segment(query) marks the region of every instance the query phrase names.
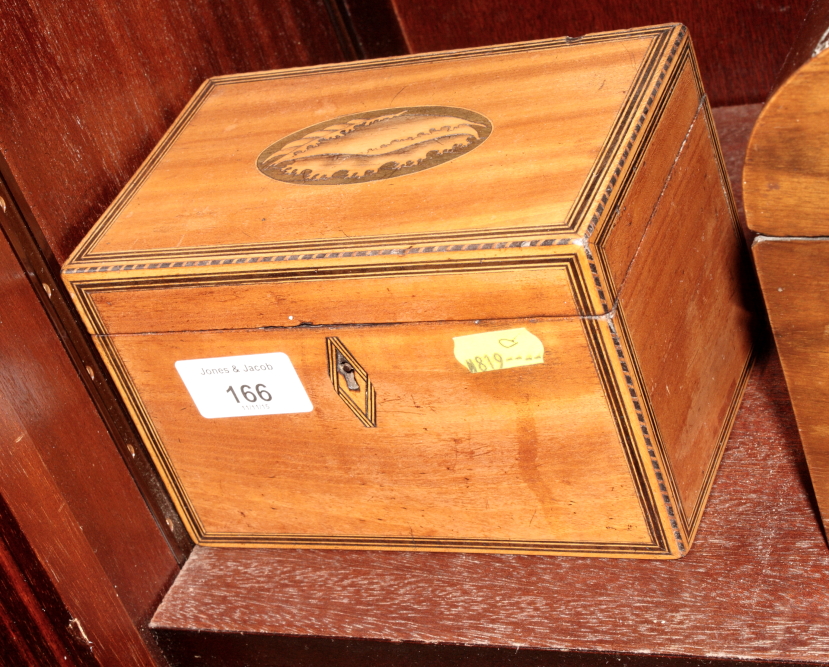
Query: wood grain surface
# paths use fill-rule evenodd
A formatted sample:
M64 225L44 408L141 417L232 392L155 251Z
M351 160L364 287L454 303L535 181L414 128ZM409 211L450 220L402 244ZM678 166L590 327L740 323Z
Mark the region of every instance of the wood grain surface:
M777 357L767 352L755 368L693 551L680 561L656 562L513 556L352 552L236 550L197 548L154 617L153 628L228 633L267 633L305 638L333 637L332 650L345 638L372 638L386 641L481 646L541 647L566 651L608 651L684 655L752 660L799 660L818 664L829 660L825 609L828 602L829 553L813 508L805 466Z
M2 525L2 539L0 543L0 658L7 667L23 667L64 664L70 667L91 663L88 651L71 635L69 624L71 616L45 569L38 559L4 499L0 495L0 521Z
M70 614L69 627L77 635L76 642L84 646L87 659L101 665L118 664L139 666L153 664L153 654L142 638L134 620L130 616L85 534L85 527L94 527L78 521L45 464L24 424L5 405L0 420L0 430L11 444L6 448L0 480L4 496L21 528L41 559Z
M389 327L336 327L122 336L111 336L111 344L128 371L173 465L168 472L185 491L201 532L200 543L296 544L331 546L528 551L617 551L634 554L653 542L637 493L603 388L582 323L576 318L409 324ZM271 352L276 348L290 357L315 409L311 413L242 419L203 419L172 369L175 361ZM545 363L486 373L472 373L452 355L453 337L525 327L543 343ZM377 390L377 428L366 431L332 389L323 345L325 336L336 336L365 367Z
M742 0L723 3L710 0L660 0L643 5L616 0L586 7L583 3L571 0L553 3L537 0L522 3L520 10L508 0L392 0L409 52L420 52L568 35L575 37L591 32L670 22L681 22L688 25L699 58L703 81L714 106L739 105L764 101L791 46L810 5L810 0L765 0L761 3Z
M179 564L184 562L192 544L176 514L165 489L155 473L152 463L113 386L78 313L74 309L65 287L53 274L47 259L24 220L5 182L0 178L0 225L22 270L22 275L13 274L15 281L26 276L36 299L28 304L39 303L69 359L70 364L78 370L83 388L91 398L116 451L120 453L122 463L126 464L128 473L135 481L151 515ZM118 465L113 458L109 462Z
M132 4L116 6L101 0L76 12L62 6L33 5L16 0L0 11L0 27L6 47L3 127L15 129L2 135L3 154L8 162L6 177L19 183L13 186L26 208L29 222L40 227L59 263L63 261L203 79L211 75L341 60L351 52L341 45L324 3L166 3L149 9ZM688 22L701 55L703 77L716 105L762 101L809 5L808 1L731 4L665 3L634 9L620 1L588 13L571 4L548 6L538 3L517 13L504 1L436 3L336 2L357 49L370 57L591 32L678 20ZM43 57L28 58L35 51Z
M829 215L825 201L829 193L829 18L829 2L822 0L815 3L784 70L787 74L761 113L750 139L743 175L747 222L758 234L752 248L770 320L791 394L818 502L822 510L825 526L829 513L829 462L826 443L829 421L826 417L827 398L823 378L829 357L826 301L829 277L825 269L829 253L826 237L829 232Z
M829 241L822 239L793 239L758 236L753 251L772 328L779 350L809 468L812 484L826 525L829 512L829 449L827 445L829 396L826 386L826 369L829 364L829 313L826 306L829 295Z
M826 385L825 370L829 361L829 314L825 305L829 299L829 241L822 239L779 239L760 236L755 243L753 251L772 327L789 388L814 490L826 524L829 511L829 450L827 446L829 395Z
M619 213L613 223L612 233L604 242L601 249L610 272L609 281L616 291L624 282L657 206L673 167L683 147L689 131L701 109L701 99L691 63L686 63L683 67L661 123L657 127L642 160L647 168L638 170L630 185L631 195L621 203ZM659 173L662 177L653 177Z
M829 75L829 2L818 2L810 16L809 28L802 37L813 45L811 56L779 86L766 104L755 125L748 148L743 176L744 196L748 223L755 232L771 236L827 236L829 232L829 214L826 204L829 190ZM815 47L813 33L821 33L824 41Z
M5 306L0 321L0 344L2 359L0 374L3 414L2 494L16 520L69 607L96 636L103 652L115 649L111 641L120 637L135 655L147 652L136 627L143 625L178 567L175 559L115 448L100 418L5 238L0 236L0 285Z
M28 222L41 230L58 263L62 262L105 208L205 78L220 74L343 60L343 53L324 3L279 1L213 2L116 3L100 0L78 7L60 3L35 3L13 0L0 8L0 40L4 44L0 144L7 169L3 174L15 184L16 196L26 208Z
M280 281L276 278L255 284L172 287L164 289L162 299L158 288L124 290L110 289L92 293L90 297L104 330L111 334L260 328L269 326L330 325L348 321L372 324L413 321L453 321L578 315L580 306L573 297L566 265L562 264L523 271L489 271L467 272L460 281L457 274L391 275L382 279L353 277L343 280Z
M0 16L0 28L6 30L3 45L10 45L6 53L12 67L22 62L21 70L9 78L12 92L7 99L13 101L14 113L7 114L5 127L20 129L24 140L11 147L20 161L15 174L31 179L25 182L35 194L33 200L38 213L34 216L21 197L21 205L27 208L30 221L36 221L42 225L58 258L65 257L68 250L94 215L115 192L119 179L123 180L138 160L139 153L148 149L153 140L152 135L160 133L160 127L168 122L177 108L172 100L176 95L162 97L147 104L151 110L157 104L161 111L140 112L128 125L150 130L144 134L112 129L117 123L108 123L107 119L117 118L119 113L108 114L106 103L88 105L79 80L72 72L86 71L88 67L99 67L100 76L90 75L84 83L105 83L103 89L121 91L134 88L118 78L119 68L111 65L129 50L129 44L137 44L143 48L159 33L169 46L176 43L171 34L185 43L194 30L200 36L193 41L212 49L219 49L224 37L201 40L202 35L214 36L228 25L235 35L251 25L262 26L256 21L258 9L241 18L233 7L215 9L217 20L208 27L198 20L185 20L171 30L158 30L157 15L146 11L146 7L134 10L127 5L117 10L132 17L126 24L140 25L134 36L130 28L127 35L117 26L118 16L112 21L112 12L105 8L98 13L105 16L100 22L94 9L86 9L86 14L78 13L77 18L56 10L54 16L46 16L50 8L35 8L19 3L10 13ZM52 127L52 111L48 99L60 97L66 109L77 103L77 122L67 115L68 120L61 121L59 130L51 137L50 154L29 155L30 147L38 141L43 127ZM165 72L155 72L151 78L155 81L172 72L171 79L185 80L188 67L169 67L177 60L168 54L153 55L142 61L143 55L128 57L133 77L141 78L146 67L160 62ZM332 31L301 19L291 27L299 26L299 32L310 28L311 36L319 35L321 47L316 52L338 51ZM106 45L92 39L95 49L76 49L75 37L87 44L98 29L105 23L105 32L116 36ZM213 51L207 57L212 66L222 60L214 69L197 70L193 79L187 79L191 85L208 72L227 71L222 55ZM134 99L126 99L121 108L131 114L133 102L139 106L154 95L149 82ZM265 61L282 48L290 50L298 47L295 39L285 39L262 54L259 62ZM95 131L86 136L89 125L95 123L104 118L101 141L95 139ZM61 97L61 83L70 80L70 88L77 94ZM310 11L317 20L322 12L321 4L310 8L299 8L298 12ZM302 646L289 664L301 664ZM51 56L42 60L28 57L35 52ZM52 40L62 43L52 50L43 46ZM237 47L236 38L228 35L225 43ZM112 143L108 142L110 132L121 137ZM77 227L73 221L82 217L87 221ZM26 418L40 418L40 413L29 412ZM151 35L149 39L139 34L142 30ZM6 157L10 154L7 144L3 144ZM94 17L93 25L88 29L89 17ZM194 7L204 15L204 6ZM66 155L77 156L77 160L66 159ZM188 11L180 7L172 13ZM8 134L3 141L15 140ZM15 185L18 195L24 189ZM111 568L107 575L117 577ZM262 40L253 38L248 45ZM41 490L51 488L45 482ZM48 71L39 70L45 64ZM122 158L128 166L122 168ZM42 81L48 82L41 90ZM71 65L61 69L68 61ZM82 54L74 61L76 53ZM70 142L66 137L75 137ZM253 64L253 68L264 66Z

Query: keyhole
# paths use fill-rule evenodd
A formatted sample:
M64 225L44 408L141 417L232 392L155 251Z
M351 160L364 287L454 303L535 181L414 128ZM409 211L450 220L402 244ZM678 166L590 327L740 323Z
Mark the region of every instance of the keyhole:
M355 379L355 370L347 360L343 356L339 351L337 354L337 372L341 374L345 379L347 388L352 391L359 391L360 388Z

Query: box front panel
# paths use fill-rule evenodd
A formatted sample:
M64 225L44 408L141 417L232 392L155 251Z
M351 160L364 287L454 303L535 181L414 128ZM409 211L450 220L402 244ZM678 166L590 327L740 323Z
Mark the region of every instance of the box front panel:
M211 544L475 550L517 552L644 553L657 551L653 517L642 497L644 481L630 472L631 444L621 440L619 418L606 396L607 379L598 374L585 323L575 318L279 329L111 336L99 339L172 489L201 544ZM285 354L302 388L283 377L245 375L263 359L249 355ZM175 366L189 360L201 389L212 393L213 407L196 404ZM220 416L222 400L233 410L248 405L250 416ZM285 414L256 412L266 402L282 404ZM306 393L311 409L296 407L296 393ZM279 394L283 383L292 397Z

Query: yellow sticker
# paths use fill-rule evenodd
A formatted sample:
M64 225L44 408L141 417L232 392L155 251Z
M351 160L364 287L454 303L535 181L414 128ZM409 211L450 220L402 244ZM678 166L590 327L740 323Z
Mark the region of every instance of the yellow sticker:
M500 370L520 366L544 363L544 349L542 341L525 328L513 329L454 337L454 357L472 373Z

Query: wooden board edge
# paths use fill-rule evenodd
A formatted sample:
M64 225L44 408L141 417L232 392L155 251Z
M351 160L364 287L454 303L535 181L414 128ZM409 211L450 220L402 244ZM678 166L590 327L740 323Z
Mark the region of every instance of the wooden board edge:
M434 258L447 259L461 257L487 258L495 255L542 251L548 254L564 254L576 252L583 241L570 235L543 234L535 236L499 236L471 242L467 239L452 238L453 242L427 243L409 236L405 242L389 246L384 243L375 247L358 239L355 243L336 241L305 250L310 252L299 252L293 245L269 244L265 250L258 246L232 245L215 249L215 255L205 256L200 248L170 256L161 252L150 261L140 259L117 263L111 262L65 266L62 272L64 282L77 282L92 274L107 274L125 277L154 275L173 278L180 275L248 273L252 271L266 271L285 266L333 270L338 266L356 261L366 265L393 259L398 263L408 261L430 261Z
M543 269L559 267L566 271L577 313L596 314L595 288L589 282L583 248L578 245L568 245L541 252L535 247L519 249L512 255L483 257L432 256L414 261L400 260L390 262L382 261L371 264L345 264L338 267L316 267L312 265L279 268L259 266L244 272L238 269L224 270L220 267L198 273L180 273L174 276L154 273L132 275L100 273L64 277L77 307L90 333L104 335L108 333L94 302L93 296L96 292L132 290L162 290L167 287L215 286L329 280L356 278L376 278L488 271L505 271Z
M255 549L294 549L413 552L426 553L453 553L515 555L656 560L675 560L681 556L677 553L634 543L626 547L620 543L551 543L536 542L525 545L510 542L482 544L475 541L457 540L458 546L450 546L451 539L427 545L416 543L407 544L388 539L360 540L345 537L335 540L322 537L313 540L289 535L281 536L268 535L257 541L252 537L247 537L243 540L236 535L225 538L218 535L207 535L197 546L206 548Z

